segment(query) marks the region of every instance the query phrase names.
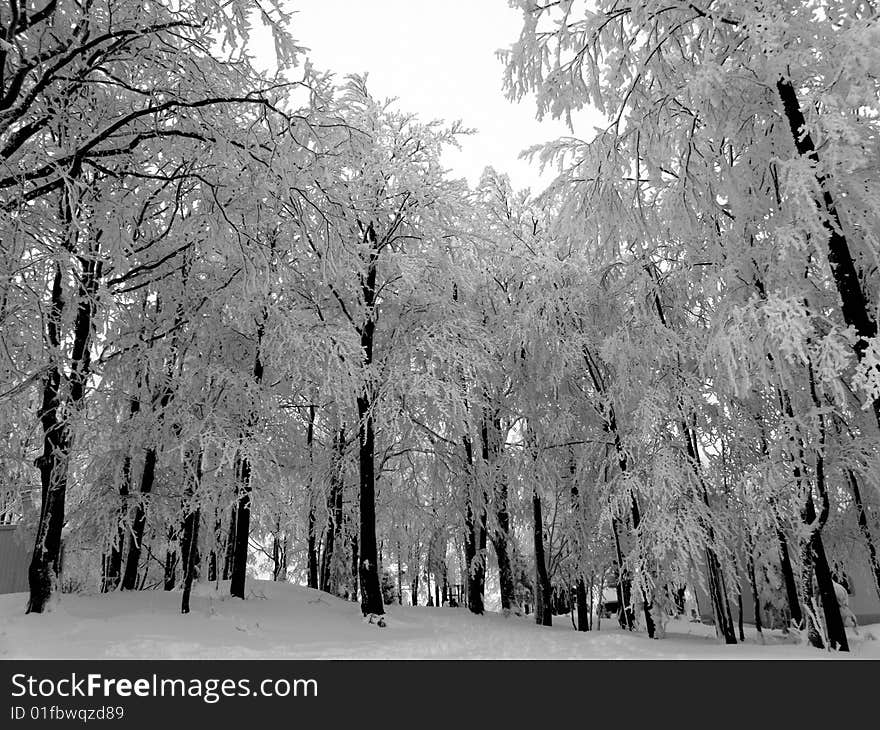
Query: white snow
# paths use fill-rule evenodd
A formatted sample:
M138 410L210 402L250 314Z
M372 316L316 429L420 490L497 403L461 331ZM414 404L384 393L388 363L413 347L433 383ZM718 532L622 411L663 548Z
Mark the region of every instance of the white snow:
M102 595L66 595L50 614L24 616L25 593L0 595L0 658L372 658L447 658L696 659L795 659L844 657L805 646L777 631L765 633L767 644L758 644L753 626L746 629L746 643L730 647L717 643L713 627L675 619L667 624L667 638L652 641L643 634L622 632L614 620L602 620L602 631L574 632L568 616L555 617L553 628L537 627L531 617L504 617L496 612L474 617L466 609L388 606L386 628L364 623L358 605L303 587L252 579L248 601L228 598L228 584L195 586L191 614L179 614L180 593L156 591ZM880 658L880 624L860 627L858 637L850 632L854 658Z

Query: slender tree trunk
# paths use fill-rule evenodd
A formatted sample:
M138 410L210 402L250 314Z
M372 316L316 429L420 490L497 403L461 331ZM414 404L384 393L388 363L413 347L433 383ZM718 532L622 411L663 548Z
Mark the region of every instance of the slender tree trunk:
M308 491L309 510L307 520L307 586L318 590L319 586L318 536L317 531L317 518L314 472L314 432L316 412L315 404L310 404L308 410L308 417L306 441L309 462Z
M128 499L131 492L133 478L132 469L132 458L129 445L129 451L124 458L122 472L122 479L119 490L120 504L117 514L117 521L115 533L102 582L102 591L106 592L114 590L119 587L122 576L122 566L126 532L125 525L128 506ZM129 421L140 411L140 401L136 398L131 398L129 405Z
M338 594L335 565L336 561L335 551L342 542L343 516L343 480L345 437L345 429L342 425L335 437L335 456L336 460L331 476L330 492L328 496L328 523L326 529L326 543L321 557L320 584L320 589L333 594Z
M755 625L759 637L763 637L762 630L763 626L759 594L756 577L753 553L750 548L746 567L751 588L754 607Z
M577 578L576 589L577 631L590 631L589 618L590 610L588 604L586 585L583 576Z
M251 504L251 489L252 467L249 456L243 452L239 458L238 481L238 499L235 509L236 514L235 541L230 579L230 596L245 599L245 592L250 530ZM252 374L253 383L258 386L262 383L264 368L262 361L262 341L267 315L265 308L262 313L262 318L256 329L256 344ZM245 437L251 437L256 423L257 414L252 413L249 418L247 430Z
M226 541L224 563L222 576L224 580L229 580L231 576L236 544L237 509L234 504L230 511L230 515Z
M316 527L317 520L315 507L313 503L309 508L307 530L307 583L308 587L317 589L319 587L318 562Z
M358 601L359 581L359 554L358 537L355 533L350 536L351 552L351 585L352 587L351 600Z
M617 577L615 589L617 594L619 622L622 628L632 631L634 627L634 614L631 603L631 586L625 566L619 535L617 518L612 517L612 530L614 539L617 570ZM604 590L600 590L600 601L604 608Z
M164 591L173 591L176 585L176 570L178 558L178 554L176 550L169 548L166 552L166 556L164 566L163 585Z
M207 578L209 582L216 582L218 579L218 553L221 549L222 522L219 510L215 509L215 518L213 534L213 545L210 551L208 561L208 573Z
M157 459L156 448L152 447L147 449L142 470L140 487L139 491L140 495L135 511L129 543L129 548L122 583L122 590L135 590L136 586L143 539L146 527L146 497L151 493L154 482Z
M181 606L181 613L186 614L190 612L190 598L192 585L197 576L199 563L199 534L200 512L197 502L202 474L202 451L200 445L195 453L191 453L189 457L191 473L187 475L186 501L182 545L184 579Z

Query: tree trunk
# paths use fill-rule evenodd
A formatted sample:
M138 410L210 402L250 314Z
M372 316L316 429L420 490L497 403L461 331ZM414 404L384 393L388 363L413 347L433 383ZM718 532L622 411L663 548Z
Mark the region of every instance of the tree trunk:
M477 490L475 465L471 440L466 434L463 439L468 477L468 482L465 509L465 538L464 545L467 576L467 604L470 611L475 614L480 615L484 613L485 569L485 562L487 538L487 516L484 502L475 513L474 504L474 494Z
M859 338L854 345L854 350L860 363L865 357L869 341L877 335L877 327L869 308L867 299L861 287L858 274L826 176L816 170L815 177L821 191L822 200L816 202L821 211L823 224L828 234L828 261L840 298L843 317L846 324L854 328ZM777 88L798 154L819 165L819 157L811 135L806 132L805 121L796 91L790 80L781 78L777 82ZM874 398L872 402L875 419L880 426L880 399Z
M812 495L808 493L804 511L804 519L807 525L813 525L806 547L809 555L809 561L815 574L820 599L822 606L830 648L842 651L849 651L848 643L834 587L833 580L821 536L821 528L824 523L822 514L817 515ZM812 595L812 585L810 584L809 593L804 596L807 602ZM808 581L810 572L806 565L804 570Z
M248 546L250 528L250 484L251 472L250 463L247 457L239 457L238 462L238 499L235 509L236 523L234 533L235 540L230 578L230 596L245 599Z
M634 614L631 603L631 586L626 569L619 536L617 518L612 517L612 529L615 545L615 551L617 570L617 577L615 589L617 594L619 622L622 628L630 631L634 630ZM604 607L604 590L600 590L600 607Z
M373 402L374 386L371 372L376 324L376 286L378 271L379 247L373 224L370 223L365 233L365 242L370 243L366 267L366 275L361 277L361 293L366 317L359 329L365 379L362 392L357 396L358 428L360 540L359 545L359 577L361 593L361 608L364 616L384 614L384 605L382 596L377 552L375 494L375 440L373 416Z
M345 429L342 425L335 437L335 451L336 460L331 476L330 492L328 496L328 522L326 530L326 541L321 557L321 565L319 585L320 589L329 593L338 594L337 571L335 567L337 559L335 553L338 546L342 544L343 514L343 481L345 438Z
M759 594L754 563L753 553L750 551L747 561L747 571L752 593L754 607L755 625L759 637L763 637L762 630L763 626Z
M184 579L181 606L181 614L188 614L190 610L190 596L193 582L197 577L199 562L199 532L200 510L197 504L198 495L202 474L202 451L199 445L197 452L189 455L191 473L186 476L188 482L186 492L185 515L182 540L183 574Z
M310 404L308 410L308 418L306 440L309 463L308 487L308 495L309 507L307 519L307 586L318 590L319 584L317 514L315 500L314 467L314 432L316 412L315 404Z
M166 556L164 566L163 585L164 591L173 591L176 585L176 570L178 558L178 554L176 550L169 548L166 552Z
M150 494L154 483L157 454L155 447L147 449L141 476L140 495L135 511L129 543L129 548L122 583L122 590L135 590L136 588L142 544L146 526L146 504L145 497Z
M238 479L239 492L236 507L235 541L230 579L230 596L245 599L245 590L249 544L251 509L251 490L252 466L248 454L242 453L239 460ZM262 341L267 314L264 308L261 321L256 326L256 342L252 374L253 383L258 386L262 383L264 368L261 358ZM249 415L247 430L243 435L242 442L252 436L257 417L256 412Z
M576 585L576 599L577 621L577 631L589 631L590 609L588 605L588 600L586 586L583 577L578 577Z
M787 598L792 620L796 626L803 626L804 618L797 589L796 581L786 538L784 533L781 527L777 527L776 534L779 548L780 564L786 591Z
M533 494L533 530L536 572L535 597L536 612L535 614L537 625L552 626L552 590L546 564L543 534L543 523L541 499L535 490Z
M114 590L119 587L122 576L122 566L126 532L125 525L128 506L128 499L131 492L133 478L132 471L132 458L129 445L129 451L124 458L122 472L122 480L119 491L120 505L117 511L117 522L114 539L106 565L102 582L102 591L106 592ZM140 401L136 398L131 398L129 406L129 421L140 411Z
M66 493L71 442L69 419L80 409L91 367L91 344L98 287L102 269L96 242L89 257L77 256L81 268L77 297L77 309L73 327L69 381L70 387L65 404L61 400L61 371L54 357L44 377L41 407L38 414L43 436L43 453L34 461L40 472L42 501L33 554L28 573L30 590L27 613L41 613L45 611L59 578ZM63 275L60 265L56 264L51 293L51 303L47 319L46 340L55 353L59 353L63 337L61 332L63 308ZM67 234L74 239L69 245L75 246L74 209L65 192L62 203ZM71 174L75 177L79 170L73 170Z
M230 511L229 527L228 527L222 576L224 580L229 580L231 576L236 544L236 538L237 512L235 504Z
M359 421L360 510L359 567L358 571L361 593L361 608L364 616L385 614L379 574L376 533L374 456L374 435L372 415L372 402L368 396L363 395L357 398Z

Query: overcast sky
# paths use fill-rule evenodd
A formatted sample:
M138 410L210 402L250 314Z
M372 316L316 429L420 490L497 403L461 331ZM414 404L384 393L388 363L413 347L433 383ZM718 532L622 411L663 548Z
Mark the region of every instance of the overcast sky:
M571 133L561 120L536 121L534 99L527 99L517 105L506 100L501 85L503 66L494 53L516 41L520 27L520 13L501 0L290 0L288 6L295 11L291 32L300 45L308 47L315 67L333 71L341 77L349 73L369 73L368 87L377 98L398 97L400 110L414 112L424 119L462 120L465 126L479 131L462 141L462 151L449 150L444 160L454 174L464 176L474 185L487 164L510 175L515 187L532 187L534 193L550 181L550 173L539 176L537 167L517 158L521 149ZM583 130L575 136L589 136Z

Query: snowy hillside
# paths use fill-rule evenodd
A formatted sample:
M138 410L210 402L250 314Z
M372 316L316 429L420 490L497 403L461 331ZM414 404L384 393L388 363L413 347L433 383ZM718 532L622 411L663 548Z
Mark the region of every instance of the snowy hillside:
M665 640L649 640L644 634L620 632L614 620L604 620L600 631L581 633L573 631L568 616L556 616L553 628L538 628L529 617L505 617L492 613L477 618L465 609L387 606L389 625L383 630L362 622L358 605L304 587L254 580L248 601L228 598L228 586L197 586L191 615L179 614L179 593L156 591L87 596L66 595L53 612L42 615L23 615L26 594L0 595L0 657L5 658L371 658L555 658L580 659L641 658L772 658L776 659L841 657L794 643L779 632L770 632L766 645L757 644L754 629L747 628L747 643L726 647L716 643L713 627L679 621L669 623ZM854 658L880 658L880 626L876 625L851 636Z

